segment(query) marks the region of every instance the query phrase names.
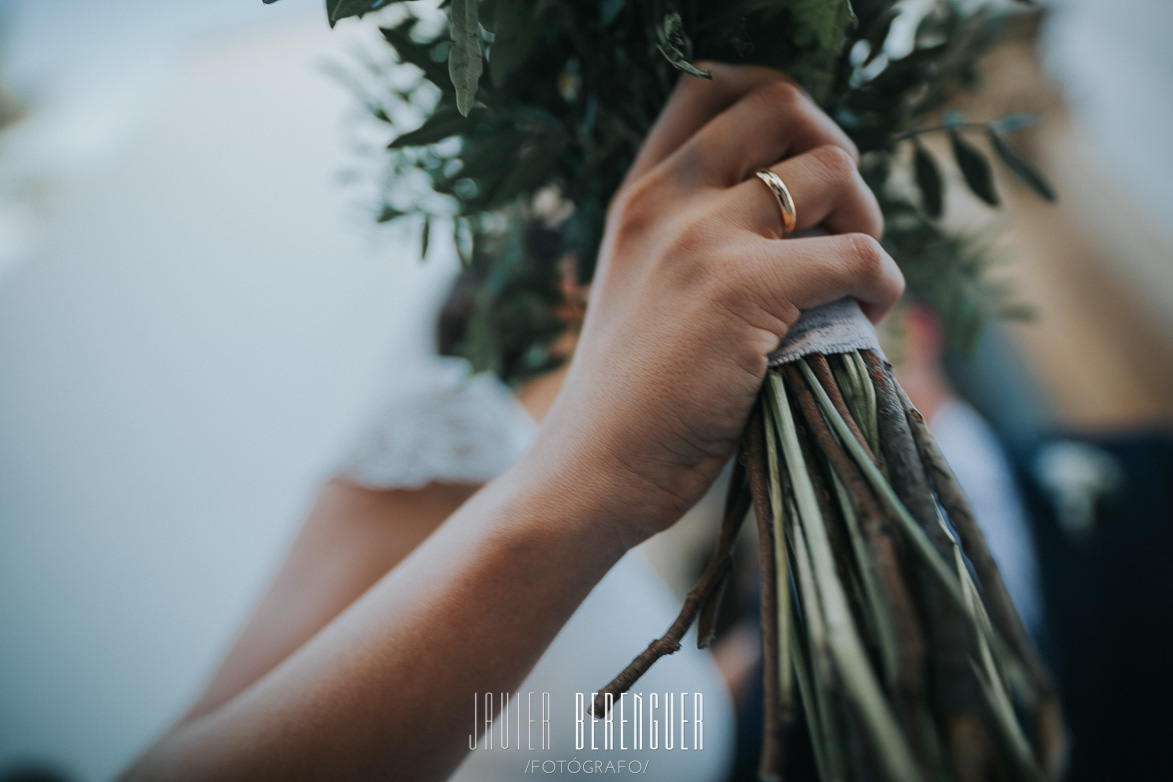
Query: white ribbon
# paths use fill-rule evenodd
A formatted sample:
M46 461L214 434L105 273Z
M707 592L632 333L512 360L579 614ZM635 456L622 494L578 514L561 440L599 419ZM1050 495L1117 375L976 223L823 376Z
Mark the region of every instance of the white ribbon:
M846 297L804 312L780 345L769 357L770 366L776 367L814 353L831 354L867 349L872 350L883 356L874 326L863 313L857 301L852 298Z

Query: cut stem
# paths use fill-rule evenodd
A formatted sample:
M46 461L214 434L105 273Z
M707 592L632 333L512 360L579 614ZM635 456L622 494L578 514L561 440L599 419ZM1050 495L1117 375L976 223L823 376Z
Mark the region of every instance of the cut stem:
M723 585L732 567L732 548L748 510L748 503L741 488L734 480L730 486L730 493L714 553L696 585L688 594L676 619L663 636L655 640L618 675L599 692L592 703L590 710L593 715L599 717L605 716L619 695L628 690L659 659L679 650L681 641L703 607ZM741 498L734 496L737 491L743 494ZM738 478L738 470L734 469L734 478Z
M777 586L773 516L770 506L769 483L766 452L764 415L760 398L749 421L744 438L746 450L748 480L759 533L759 550L762 588L761 611L763 658L763 681L764 699L762 743L759 760L759 778L765 782L781 779L784 757L784 725L780 688L778 620L779 616L778 601L787 597L778 593Z
M802 528L801 533L809 547L812 564L818 574L817 583L819 601L825 618L829 646L839 678L869 735L882 767L890 779L912 782L922 777L872 669L853 622L849 606L837 573L829 540L819 520L818 504L802 455L784 386L777 374L771 373L770 387L776 398L784 460Z

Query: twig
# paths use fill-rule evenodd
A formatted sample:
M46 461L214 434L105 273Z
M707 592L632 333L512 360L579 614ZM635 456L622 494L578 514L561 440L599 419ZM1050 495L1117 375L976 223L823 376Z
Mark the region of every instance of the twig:
M781 458L778 425L773 394L766 393L763 407L770 503L774 550L775 588L777 612L776 618L779 685L779 718L785 724L789 724L794 714L794 683L795 663L792 653L792 637L794 630L794 618L787 537L791 534L784 513L785 500L788 490ZM776 374L772 373L766 385L776 381Z
M868 550L859 557L865 583L873 580L869 572L879 579L886 605L874 610L890 610L898 628L897 635L900 641L899 672L896 677L902 689L915 699L924 691L921 671L924 661L923 638L913 603L901 572L892 528L870 490L864 477L844 448L835 438L829 425L815 407L815 400L810 398L810 410L804 405L803 411L818 440L820 449L827 458L846 491L866 539ZM854 436L875 464L876 460L848 408L825 357L820 354L806 357L806 362Z
M918 582L926 616L929 640L933 648L931 669L934 685L932 693L938 704L937 711L946 726L952 770L959 781L982 780L994 764L992 741L981 719L983 696L969 661L969 630L960 608L944 594L938 582L922 567L915 567L914 572ZM899 497L929 537L940 555L949 561L953 558L952 541L938 522L938 510L902 405L895 390L896 383L876 355L869 351L861 351L877 393L881 444L891 484Z
M784 723L781 712L781 703L778 643L778 600L789 599L789 595L779 595L777 591L773 515L770 507L765 440L764 403L760 396L744 435L748 481L758 528L762 588L761 605L764 707L762 743L759 761L759 778L765 782L781 779L784 756Z
M694 587L688 594L676 619L663 636L655 640L618 675L599 692L592 703L590 711L594 716L603 717L620 694L627 691L657 660L681 649L680 642L706 603L712 601L715 594L723 585L732 566L732 548L748 510L746 501L733 496L739 490L736 481L732 483L714 554ZM735 467L734 478L739 474Z
M811 354L804 359L842 417L853 435L872 459L873 463L879 464L869 444L868 440L864 435L846 403L838 383L825 356L821 354Z
M836 439L809 392L800 396L802 410L820 451L827 458L841 483L850 504L861 521L868 551L859 553L859 566L865 586L875 584L876 588L868 594L880 593L872 600L872 611L878 615L877 627L883 659L896 696L895 700L901 723L923 768L932 768L931 755L915 706L923 697L925 690L923 675L925 657L924 640L914 605L900 569L890 524L885 518L860 471ZM825 360L811 360L807 361L824 387L850 427L852 423L832 378Z
M844 778L843 765L845 756L838 704L842 702L841 680L837 677L832 663L825 618L823 613L817 579L805 539L804 525L801 512L792 506L790 514L793 518L791 551L796 584L796 590L806 631L804 635L808 652L812 690L810 700L804 700L806 716L820 777L831 780Z
M717 552L729 552L729 566L725 568L716 586L704 601L699 615L698 624L697 644L700 649L708 648L715 638L720 608L732 568L732 550L743 522L749 510L751 501L747 481L746 470L741 454L734 460L729 486L727 491L724 511L717 544Z
M732 561L728 567L722 572L713 590L702 604L697 621L697 649L706 649L711 646L716 637L721 606L724 601L726 590L733 568Z
M892 144L926 134L932 133L962 131L988 131L995 126L996 120L987 122L963 122L915 128L893 136L890 140Z
M821 453L822 447L816 448L817 441L812 432L808 412L813 412L821 423L821 418L814 406L813 393L795 366L790 364L782 367L791 393L795 427L807 472L817 502L824 531L829 541L839 580L845 587L854 583L855 572L850 563L851 549L839 505L832 494L833 490L824 471L826 460ZM864 624L867 613L860 604L859 590L844 588L853 617L858 624Z
M913 436L932 483L978 579L992 621L1000 632L1009 642L1029 673L1039 701L1034 728L1037 757L1050 778L1058 775L1065 750L1060 701L1051 678L1040 658L1019 616L979 526L956 478L932 436L922 415L915 408L903 390L897 385L897 390L908 417Z
M869 660L852 617L843 585L839 580L833 555L797 437L797 432L784 385L778 381L770 386L779 396L777 407L780 412L780 429L784 455L797 509L795 542L804 537L816 576L814 584L818 591L818 603L823 612L828 644L842 690L869 735L869 739L878 756L880 766L890 779L912 782L922 776L905 738L897 726L897 722Z

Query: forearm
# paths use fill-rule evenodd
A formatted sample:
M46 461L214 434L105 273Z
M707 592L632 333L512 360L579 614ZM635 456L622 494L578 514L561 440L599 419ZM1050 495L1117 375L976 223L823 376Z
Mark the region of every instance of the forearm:
M471 499L420 547L326 628L262 679L222 707L174 729L130 773L128 778L305 779L368 779L373 778L442 779L458 765L466 746L473 692L509 692L517 686L584 597L624 552L617 539L601 535L589 503L560 494L553 483L534 476L543 472L521 464Z
M326 626L401 561L425 539L474 492L471 486L435 483L416 490L374 491L336 479L325 484L271 585L206 689L182 721L194 720L224 704L260 678Z

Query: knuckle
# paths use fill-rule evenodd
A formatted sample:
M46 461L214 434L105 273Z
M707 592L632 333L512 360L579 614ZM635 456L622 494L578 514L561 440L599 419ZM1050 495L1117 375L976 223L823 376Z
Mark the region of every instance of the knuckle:
M667 244L665 254L668 261L676 265L693 270L700 277L706 279L715 278L719 273L711 249L713 238L709 230L698 221L682 218L680 222L674 226L673 236Z
M878 240L868 234L860 233L847 234L850 250L850 255L856 272L865 277L870 281L874 281L883 276L886 253Z
M608 220L622 234L627 235L643 232L655 221L663 203L664 194L662 184L653 172L635 181L621 189L612 200L608 212Z
M804 96L801 89L795 84L788 80L775 80L756 91L757 98L765 102L770 106L778 108L788 108L792 109L804 102Z
M901 295L904 289L904 278L898 267L878 240L871 235L860 233L846 235L851 247L850 255L852 259L850 272L864 288L869 289L879 298L894 301Z
M840 146L832 144L825 144L814 149L809 153L826 172L836 181L848 180L855 181L857 170L855 160L849 151Z

